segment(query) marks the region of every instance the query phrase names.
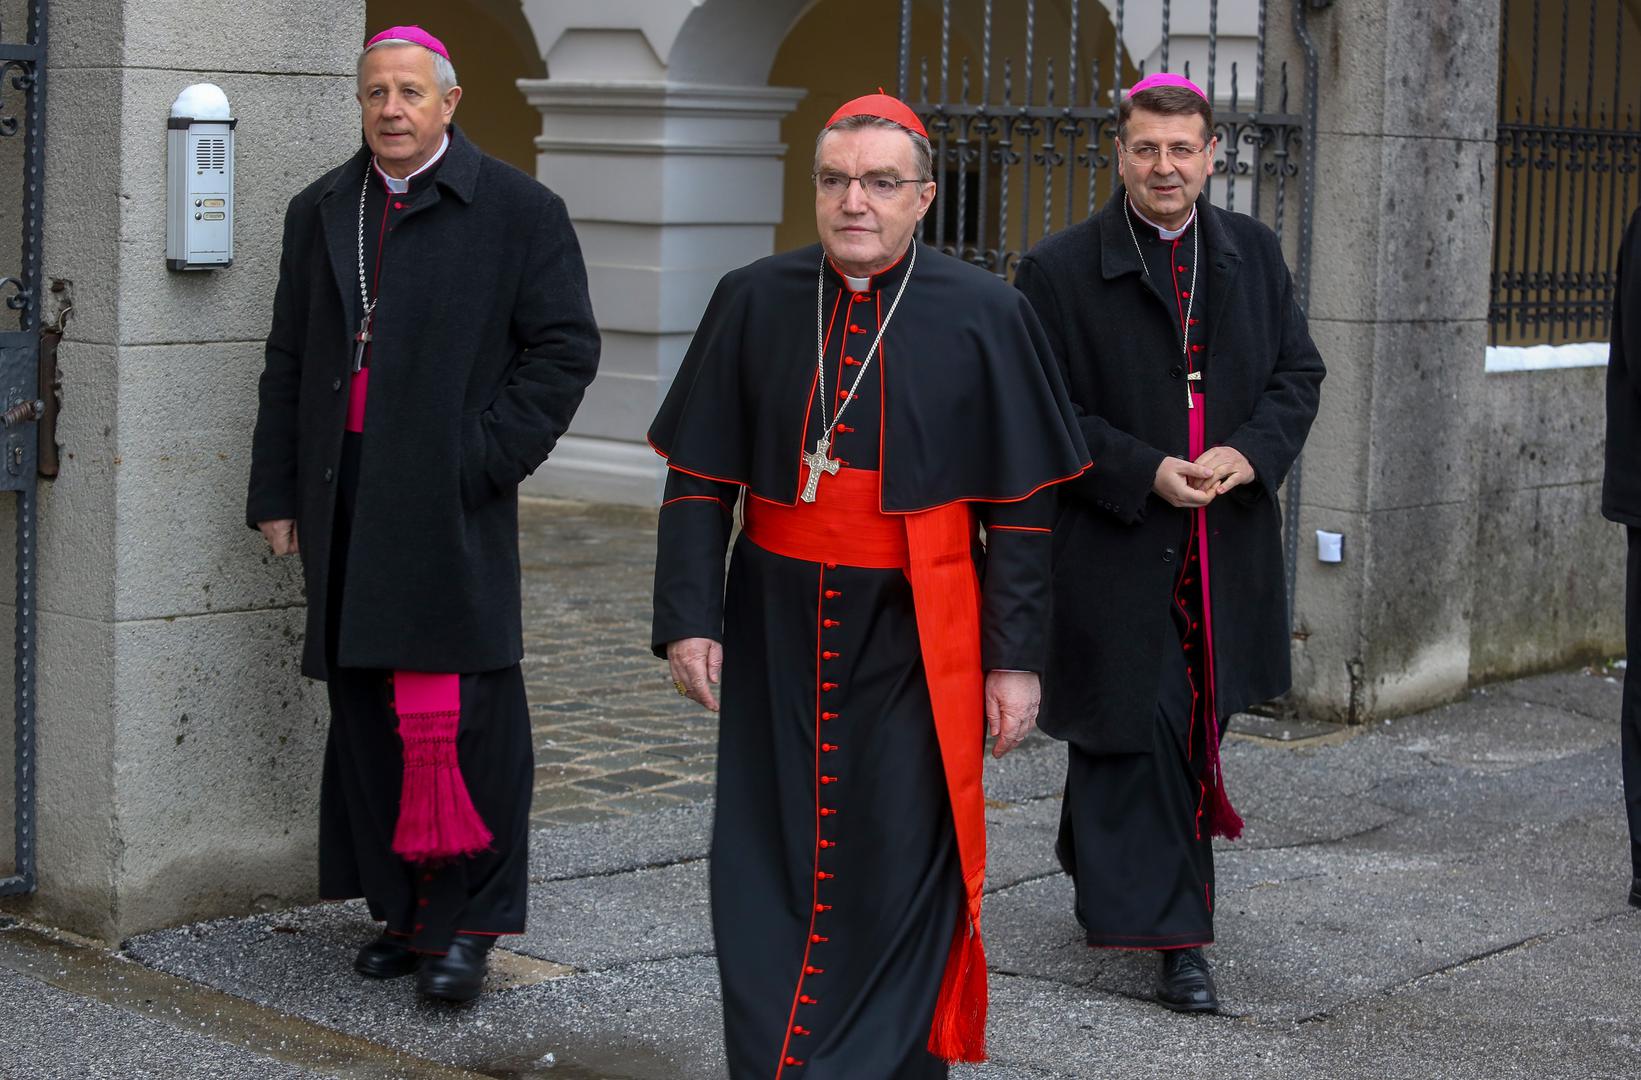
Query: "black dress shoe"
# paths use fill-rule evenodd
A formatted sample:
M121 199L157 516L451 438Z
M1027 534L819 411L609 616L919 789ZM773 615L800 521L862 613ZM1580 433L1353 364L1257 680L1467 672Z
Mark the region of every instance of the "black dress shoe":
M458 933L454 937L447 953L442 956L429 956L424 959L418 973L417 988L424 996L452 1002L466 1002L478 996L481 991L486 973L488 955L495 941L493 936Z
M1632 878L1632 883L1628 899L1631 906L1641 908L1641 874Z
M361 948L356 955L353 966L359 974L376 979L387 979L398 978L412 973L418 969L420 957L403 943L405 939L396 937L384 932L378 938Z
M1216 991L1207 960L1199 947L1161 951L1161 964L1156 996L1159 1003L1176 1012L1199 1013L1217 1013L1219 1006Z

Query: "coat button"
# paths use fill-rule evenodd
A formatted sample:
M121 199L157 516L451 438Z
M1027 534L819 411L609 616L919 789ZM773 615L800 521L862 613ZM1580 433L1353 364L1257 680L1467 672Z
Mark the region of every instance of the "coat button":
M333 469L329 467L326 467L323 473L323 478L326 483L331 482L333 478Z
M340 391L342 384L342 380L338 377L333 379L332 387L334 391Z
M1171 563L1175 558L1176 553L1172 547L1163 549L1162 558L1165 563Z
M1181 366L1177 365L1173 365L1169 370L1170 377L1176 379L1180 379L1183 373Z

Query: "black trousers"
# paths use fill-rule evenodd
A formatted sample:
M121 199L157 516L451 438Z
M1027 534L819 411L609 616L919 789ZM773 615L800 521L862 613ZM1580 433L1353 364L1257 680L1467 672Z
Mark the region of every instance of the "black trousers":
M490 849L476 856L427 866L408 864L392 851L403 772L403 755L386 671L338 667L332 656L328 686L331 716L321 788L320 827L320 890L324 899L366 898L372 916L419 951L443 953L457 932L495 935L523 932L527 905L529 814L533 785L533 752L528 706L520 666L461 675L457 752L461 771L475 807L495 838ZM337 523L333 551L329 641L335 642L357 481L359 435L346 435L339 482Z
M1631 844L1632 869L1635 876L1641 877L1641 676L1636 675L1636 660L1641 651L1641 527L1627 526L1626 641L1627 664L1623 688L1621 712L1621 756L1625 803Z

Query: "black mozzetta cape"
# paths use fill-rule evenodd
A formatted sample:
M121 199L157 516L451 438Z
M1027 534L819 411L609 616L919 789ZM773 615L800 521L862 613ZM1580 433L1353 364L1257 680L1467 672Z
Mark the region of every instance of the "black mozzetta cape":
M1090 462L1048 341L1027 299L984 270L919 243L913 274L873 364L880 365L884 391L880 509L890 513L914 512L962 500L992 502L1020 500L1044 486L1079 474ZM650 442L675 469L702 477L747 485L753 494L788 506L798 500L806 419L815 409L817 275L822 272L822 247L818 244L764 259L727 274L719 284L668 395L649 432ZM912 262L909 255L873 280L883 291L884 312ZM828 263L825 271L834 287L843 280ZM837 400L830 372L826 392Z

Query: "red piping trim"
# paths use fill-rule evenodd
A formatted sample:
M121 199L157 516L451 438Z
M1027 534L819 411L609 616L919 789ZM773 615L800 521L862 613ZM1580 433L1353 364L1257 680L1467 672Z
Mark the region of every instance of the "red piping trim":
M722 500L715 496L699 495L687 495L683 496L677 496L662 503L661 510L676 503L687 501L706 501L716 503L722 508L723 506Z
M1011 531L1031 533L1052 534L1052 528L1040 527L993 524L987 526L988 531Z
M802 990L816 933L816 918L821 907L818 895L821 821L820 804L820 724L817 720L815 731L814 776L815 824L814 828L815 842L813 864L816 873L811 876L812 890L809 926L806 934L802 960L775 1076L779 1080L787 1061L798 1007L804 996ZM816 645L818 650L821 640L821 621L824 602L825 567L817 574ZM815 665L816 680L815 711L817 718L822 714L820 664Z

